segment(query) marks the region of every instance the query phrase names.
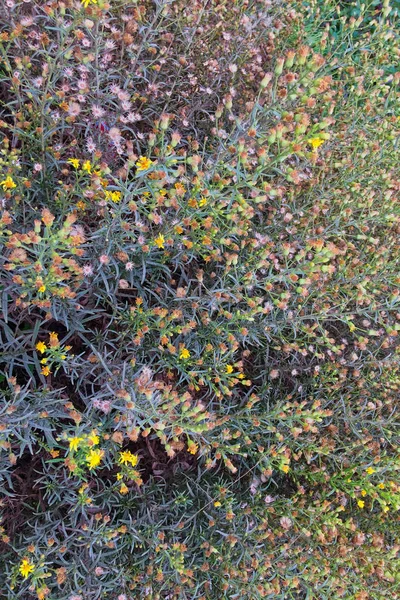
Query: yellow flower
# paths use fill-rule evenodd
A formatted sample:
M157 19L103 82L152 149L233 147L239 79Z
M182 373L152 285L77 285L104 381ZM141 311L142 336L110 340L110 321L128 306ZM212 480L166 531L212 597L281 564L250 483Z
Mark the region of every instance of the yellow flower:
M188 443L188 452L194 455L197 453L198 449L198 447L193 441L189 440Z
M289 465L285 465L287 464L281 466L281 470L285 473L288 473L290 469Z
M116 477L118 481L122 480L123 476L123 474L119 472L120 473L117 473Z
M360 508L364 508L365 504L366 503L362 500L358 500L357 503L358 507Z
M81 4L86 8L91 4L97 4L98 0L81 0Z
M73 158L71 158L66 161L73 166L73 167L77 169L78 168L80 163L79 159Z
M221 506L221 502L219 501L215 501L214 504L215 507L219 507Z
M180 358L183 359L188 359L190 357L190 353L188 349L184 347L181 351L180 354Z
M366 469L366 473L370 475L374 473L375 473L375 469L371 468L373 467L369 467Z
M39 293L44 293L46 289L46 287L47 286L43 285L39 287L38 290Z
M45 343L41 341L37 343L35 347L40 353L44 353L47 349L47 347Z
M379 483L378 486L379 489L384 489L384 487L385 487L383 483Z
M69 449L73 451L75 451L77 450L80 443L80 442L84 441L84 438L75 436L71 438L68 438L69 444Z
M311 145L314 150L318 148L319 146L323 144L325 140L319 137L315 137L310 139L309 138L308 143Z
M207 204L207 199L204 197L202 197L199 202L199 206L201 207Z
M126 464L130 463L133 468L138 462L138 456L134 454L133 454L128 450L126 451L120 452L120 456L119 460L120 464Z
M91 445L95 446L99 444L100 439L98 435L97 435L95 431L92 431L87 438L91 443Z
M90 174L91 174L91 164L89 160L83 162L82 166L82 170Z
M161 234L159 234L157 238L155 240L155 244L156 244L158 248L163 249L164 247L165 239L163 235Z
M7 191L8 189L12 189L16 187L16 185L11 176L7 176L4 180L0 182L0 184L3 188L3 191Z
M19 567L19 571L24 578L27 578L31 572L32 573L34 570L34 565L27 560L28 559L23 559Z
M231 374L233 371L234 370L232 365L228 364L227 366L226 364L226 373Z
M362 489L364 490L361 490L361 496L365 497L367 494L366 490Z
M90 469L96 468L100 463L103 457L104 453L104 451L99 449L93 450L95 449L91 449L86 457L86 462L87 462Z
M115 191L105 190L105 196L106 200L110 200L116 203L120 202L121 198L121 192L119 191Z
M51 372L49 367L47 366L43 366L41 372L44 376L48 376Z
M136 168L137 166L137 171L143 171L149 169L149 167L153 164L151 160L149 158L142 156L141 156L135 164Z

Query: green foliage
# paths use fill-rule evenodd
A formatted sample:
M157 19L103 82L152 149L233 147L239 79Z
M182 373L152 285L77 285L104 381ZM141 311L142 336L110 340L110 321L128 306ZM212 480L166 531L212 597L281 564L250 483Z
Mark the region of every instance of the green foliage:
M316 599L382 600L400 598L398 513L400 507L398 399L400 387L399 198L399 12L395 2L339 2L182 1L73 0L17 3L9 0L0 19L0 242L1 246L0 475L0 597L9 600L129 600Z

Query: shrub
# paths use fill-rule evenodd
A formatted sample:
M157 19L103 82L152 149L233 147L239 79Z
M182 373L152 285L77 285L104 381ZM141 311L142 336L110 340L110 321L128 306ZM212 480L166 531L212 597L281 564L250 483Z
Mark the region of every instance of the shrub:
M245 0L211 2L94 0L35 3L6 0L0 23L1 129L1 342L0 488L2 496L0 598L30 600L233 599L399 599L398 510L400 506L397 403L400 385L398 334L400 330L398 251L400 224L398 197L399 90L398 10L394 3L321 1L280 3Z

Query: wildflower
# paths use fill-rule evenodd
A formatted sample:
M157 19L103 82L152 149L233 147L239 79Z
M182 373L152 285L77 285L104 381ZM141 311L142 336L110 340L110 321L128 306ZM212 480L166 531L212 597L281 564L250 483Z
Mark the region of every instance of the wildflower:
M81 111L81 109L80 105L76 102L71 102L67 107L67 111L70 117L75 117L79 115Z
M120 464L131 464L132 467L136 466L138 462L138 456L134 454L133 454L128 450L126 451L120 452L120 456L119 460Z
M284 464L281 468L281 469L284 473L288 473L290 469L289 465Z
M121 199L121 192L119 191L112 191L106 190L105 192L105 196L106 200L110 200L114 202L114 203L118 203Z
M96 468L100 463L104 454L104 451L99 449L93 450L95 449L91 449L88 454L86 458L86 462L87 462L90 469Z
M366 469L366 473L370 475L374 473L375 473L375 469L371 468L373 467L369 467Z
M361 496L365 497L367 494L366 490L362 489L364 490L361 490Z
M325 140L320 137L316 137L309 139L308 142L312 147L314 150L318 148L319 146L323 144Z
M44 376L48 376L51 372L49 367L48 366L44 366L41 371L41 372Z
M81 4L86 8L91 4L97 4L98 0L81 0Z
M90 174L91 174L91 164L89 160L85 161L84 161L82 165L82 170Z
M84 439L85 438L75 436L71 438L68 438L69 444L69 448L71 451L75 451L78 449L79 445Z
M40 353L44 353L46 351L47 347L45 343L41 341L37 343L35 347Z
M360 508L364 508L365 504L366 503L362 500L358 500L357 503L358 507Z
M190 357L190 353L188 349L184 347L183 347L180 353L180 358L183 359L188 359Z
M99 436L97 435L95 431L92 431L89 435L87 439L88 439L91 445L95 446L99 444L100 440Z
M122 139L121 132L117 127L111 127L111 128L108 133L108 135L112 141L116 144L120 143L121 139Z
M385 487L383 483L379 483L378 486L379 489L384 489L384 487Z
M193 441L189 440L188 443L188 452L194 455L196 454L198 450L198 446Z
M77 169L78 168L80 163L79 159L75 158L71 158L66 161L73 166L73 167Z
M215 507L219 507L221 506L221 502L219 501L215 501L214 504Z
M165 238L164 237L162 234L159 234L155 240L154 239L155 243L159 249L164 249Z
M27 560L28 559L23 559L19 567L19 571L24 578L27 578L31 572L32 573L34 570L34 565Z
M3 191L8 191L6 190L12 189L16 187L16 185L11 176L7 176L4 180L0 182L0 184L3 188Z
M122 483L120 489L120 493L124 495L128 493L129 490L125 483Z
M234 370L232 365L228 364L227 366L226 364L226 372L227 374L231 374L233 371Z
M44 293L46 289L46 287L47 286L43 285L39 287L38 290L39 293Z
M117 472L116 478L118 481L122 480L123 476L123 474L119 472L118 474Z
M149 169L152 164L153 164L151 160L149 158L142 156L141 156L135 164L136 168L137 166L137 171L143 171Z

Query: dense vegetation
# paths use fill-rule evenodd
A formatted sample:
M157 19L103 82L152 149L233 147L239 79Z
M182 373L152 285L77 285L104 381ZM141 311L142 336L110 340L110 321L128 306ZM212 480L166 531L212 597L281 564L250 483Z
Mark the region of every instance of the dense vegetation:
M399 7L397 1L269 0L0 0L0 244L1 327L0 396L0 598L11 600L260 600L391 600L400 599L399 358L400 306L399 114Z

